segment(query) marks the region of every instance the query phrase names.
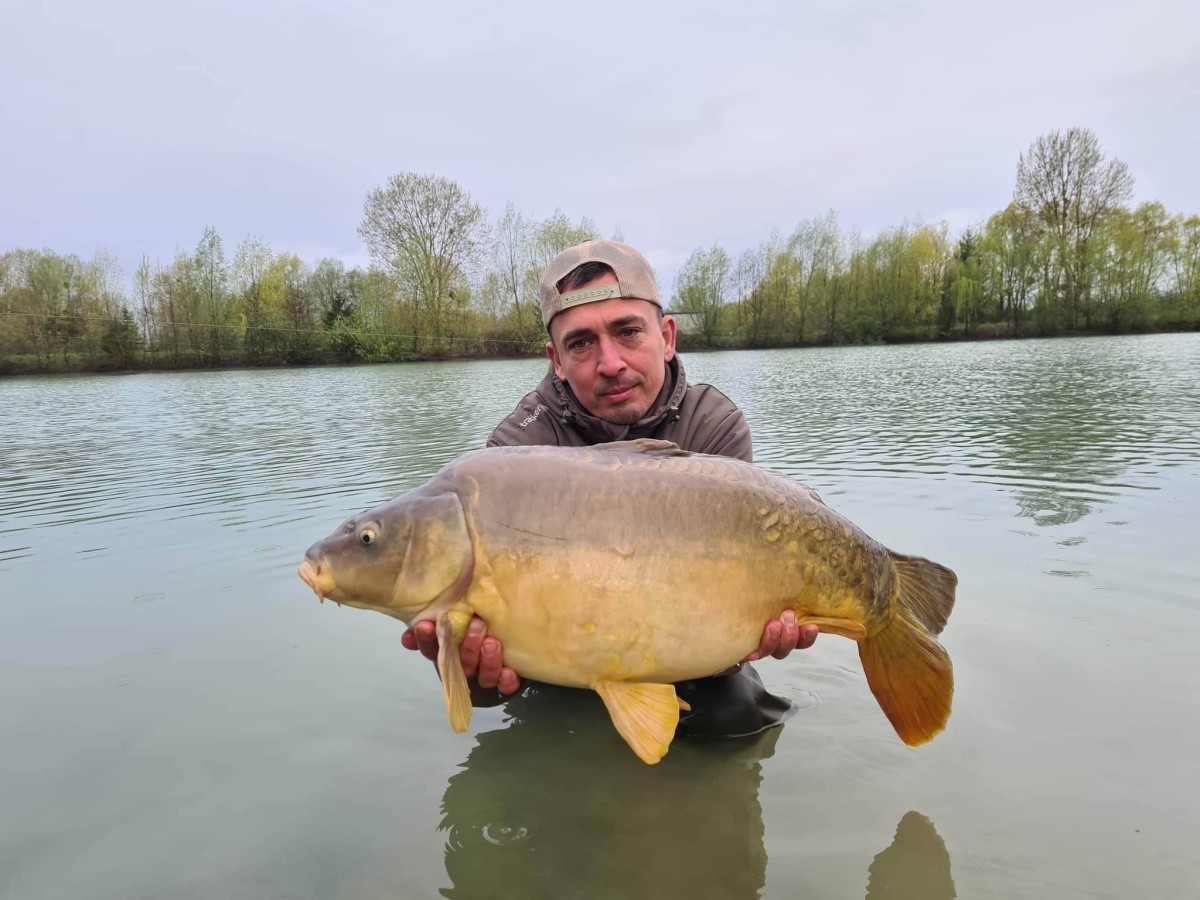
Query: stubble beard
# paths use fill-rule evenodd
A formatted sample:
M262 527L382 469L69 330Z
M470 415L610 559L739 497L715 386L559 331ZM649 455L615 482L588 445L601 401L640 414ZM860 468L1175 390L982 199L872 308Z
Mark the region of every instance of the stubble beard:
M649 406L639 402L636 391L645 385L644 380L638 379L632 382L624 381L616 381L597 386L597 398L600 403L607 403L605 392L615 392L632 387L636 393L619 406L605 411L602 418L614 424L623 425L633 425L643 418L649 411Z
M633 425L646 415L647 410L634 406L628 406L617 410L605 416L606 420L614 424L623 425Z

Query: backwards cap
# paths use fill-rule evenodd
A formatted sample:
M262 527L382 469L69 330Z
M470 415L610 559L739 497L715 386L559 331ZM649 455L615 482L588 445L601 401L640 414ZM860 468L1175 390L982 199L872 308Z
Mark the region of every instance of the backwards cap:
M582 304L615 298L641 299L654 304L661 309L662 305L654 272L645 257L631 246L617 241L598 239L589 240L560 252L543 272L539 283L541 309L544 323L547 328L554 316L566 309ZM561 294L557 284L572 271L587 262L603 263L613 269L618 283L591 286Z

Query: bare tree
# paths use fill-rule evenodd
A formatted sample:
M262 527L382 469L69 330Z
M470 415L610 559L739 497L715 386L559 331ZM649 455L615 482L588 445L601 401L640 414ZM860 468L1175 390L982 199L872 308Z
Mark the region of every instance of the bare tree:
M137 317L141 330L143 344L148 350L152 345L152 336L151 325L153 321L153 291L154 273L148 258L144 254L135 274L134 282L137 301Z
M236 248L232 268L233 288L236 294L239 324L243 340L243 355L245 359L256 362L264 358L267 352L269 333L265 330L270 324L272 317L266 282L267 273L276 256L260 238L248 237Z
M769 261L770 251L765 245L743 251L739 259L732 276L734 294L737 307L737 327L744 338L751 328L756 328L761 311L761 293L760 286L766 275Z
M307 291L316 307L323 325L330 329L340 321L348 319L354 314L355 301L350 280L342 261L332 258L324 258L318 262L308 278Z
M533 305L536 289L536 273L532 272L534 230L530 222L509 203L494 232L493 254L496 274L499 279L499 286L507 298L511 300L515 314L517 333L522 340L525 335L526 316L522 309L522 300L528 297Z
M107 250L99 248L87 266L88 272L96 293L96 298L104 314L116 318L123 308L124 302L121 285L123 278L123 272L119 260Z
M695 250L681 268L676 278L675 293L671 305L673 310L696 315L698 329L706 346L711 346L719 335L725 306L731 283L731 263L727 251L715 245L711 250Z
M478 262L486 230L485 213L456 182L440 177L410 173L391 176L384 187L373 190L366 199L363 218L358 230L374 262L391 273L402 290L425 316L432 328L435 341L439 341L446 325L446 313L456 305L455 290L459 290L461 300L463 284Z
M842 245L836 213L831 210L824 216L801 222L788 240L785 251L795 260L798 279L792 294L792 315L796 343L802 344L806 341L807 329L810 319L818 320L818 329L822 324L820 320L836 321L836 299L833 296L832 286L842 261ZM835 309L830 311L831 303Z
M1039 137L1019 159L1014 200L1038 216L1047 238L1052 241L1060 269L1062 294L1068 328L1075 328L1082 308L1086 325L1090 326L1090 310L1085 306L1094 265L1091 256L1092 238L1107 216L1124 205L1132 195L1133 179L1124 163L1116 159L1106 160L1095 135L1089 129L1071 128L1065 132L1055 131Z
M584 215L577 225L572 225L566 215L560 210L556 210L555 214L540 224L536 229L534 243L535 249L533 263L540 270L545 268L559 252L587 240L600 238L600 234L594 222Z
M208 319L208 350L210 363L220 363L229 307L228 286L229 275L221 239L215 228L206 227L197 245L194 256L194 269L198 298L204 310L202 315Z

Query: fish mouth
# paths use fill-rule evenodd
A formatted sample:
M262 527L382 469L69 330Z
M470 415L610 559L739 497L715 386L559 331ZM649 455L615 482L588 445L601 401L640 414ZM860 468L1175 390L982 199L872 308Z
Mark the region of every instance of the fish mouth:
M321 603L332 593L334 586L333 580L325 567L307 557L297 570L299 576L314 592Z

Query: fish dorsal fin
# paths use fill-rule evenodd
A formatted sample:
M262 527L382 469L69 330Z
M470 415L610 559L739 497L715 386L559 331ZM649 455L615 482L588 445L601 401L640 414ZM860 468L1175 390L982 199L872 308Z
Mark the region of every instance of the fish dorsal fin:
M946 567L923 558L890 552L899 581L901 602L932 635L940 635L954 606L958 580L956 574Z
M673 685L607 681L598 683L594 688L601 697L618 731L639 758L648 764L656 764L666 754L674 737L679 718L681 705Z
M606 451L630 451L650 454L672 456L691 456L690 452L682 449L678 444L670 441L645 438L639 438L634 440L616 441L592 445L592 449Z
M436 632L439 644L437 660L437 669L442 683L445 702L453 730L459 733L465 732L469 726L472 714L472 706L469 687L460 656L460 649L470 615L457 615L452 611L447 611L436 620Z

